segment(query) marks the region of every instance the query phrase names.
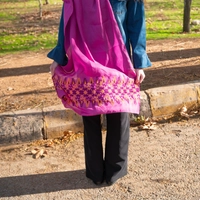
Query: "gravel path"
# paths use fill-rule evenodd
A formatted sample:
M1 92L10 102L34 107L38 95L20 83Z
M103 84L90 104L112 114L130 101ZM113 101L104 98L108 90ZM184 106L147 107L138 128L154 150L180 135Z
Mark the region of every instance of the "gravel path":
M82 200L141 200L145 199L152 200L200 200L200 122L200 117L186 121L161 124L157 125L157 129L149 132L144 131L137 131L137 128L131 128L131 133L129 151L129 171L128 175L109 187L105 183L100 187L95 186L92 182L85 177L83 142L81 137L67 146L57 145L48 149L48 157L41 159L33 159L29 153L31 148L34 148L36 144L32 143L0 147L0 161L1 165L0 182L0 199L18 199L22 200L33 199L45 199Z

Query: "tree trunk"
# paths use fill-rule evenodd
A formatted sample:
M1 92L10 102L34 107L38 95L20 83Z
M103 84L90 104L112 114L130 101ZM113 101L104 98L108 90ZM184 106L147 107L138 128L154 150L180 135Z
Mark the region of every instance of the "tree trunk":
M39 17L42 18L42 0L38 0L39 4Z
M191 6L192 0L184 0L184 10L183 25L183 32L188 32L189 34L190 30L190 16Z

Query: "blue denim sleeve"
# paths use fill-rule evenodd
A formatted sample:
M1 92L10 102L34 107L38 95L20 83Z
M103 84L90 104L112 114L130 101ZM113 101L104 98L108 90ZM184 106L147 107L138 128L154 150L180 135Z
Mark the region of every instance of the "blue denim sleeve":
M67 64L68 60L68 58L67 58L64 46L64 24L63 13L63 9L62 7L62 12L60 22L58 35L58 39L56 47L50 51L47 55L48 58L52 59L58 63L59 65L64 66Z
M145 2L141 1L130 0L128 3L127 12L127 31L128 37L132 48L132 60L134 64L134 68L138 69L141 68L146 68L151 66L151 63L147 55L146 50L146 31L145 12L144 3Z

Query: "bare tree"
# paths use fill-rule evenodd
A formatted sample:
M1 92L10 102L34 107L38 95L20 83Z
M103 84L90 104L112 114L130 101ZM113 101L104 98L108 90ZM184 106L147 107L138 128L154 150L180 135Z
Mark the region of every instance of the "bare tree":
M191 6L192 0L184 0L184 9L183 24L183 32L190 32L190 16Z
M39 4L39 17L42 18L42 0L38 0Z
M49 0L45 0L45 4L49 4Z
M43 5L42 0L38 0L39 4L39 16L42 20L43 14L43 8L42 10ZM45 0L45 3L46 5L49 4L49 0Z

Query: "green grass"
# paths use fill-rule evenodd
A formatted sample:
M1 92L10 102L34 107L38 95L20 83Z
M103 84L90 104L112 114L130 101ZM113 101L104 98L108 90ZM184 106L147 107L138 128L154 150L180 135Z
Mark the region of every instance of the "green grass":
M37 0L0 0L0 55L26 51L37 51L43 49L51 49L56 45L59 20L62 4L62 0L49 0L50 4L42 6L45 13L50 12L50 18L46 17L41 21L38 17L39 8ZM147 36L147 40L169 39L186 38L200 38L200 25L191 27L191 32L187 34L182 32L183 16L183 0L174 0L170 1L156 0L147 0L146 7L146 18ZM200 19L200 0L192 0L191 20ZM54 17L55 14L58 18Z
M146 7L146 18L147 36L147 40L164 39L190 38L200 38L200 25L191 27L191 32L189 33L183 33L183 19L184 1L180 0L167 1L157 0L147 0ZM191 13L191 21L196 19L200 19L200 1L198 0L193 0L192 2Z
M51 18L45 18L41 20L39 17L39 6L37 0L1 0L0 5L0 55L4 55L7 54L20 52L25 51L37 51L43 49L49 49L53 48L56 44L57 40L57 34L59 21L59 17L61 12L62 2L61 0L49 0L50 4L43 6L43 11L47 13L48 12L52 15ZM57 18L54 19L54 14L56 13Z
M55 44L56 42L55 37L56 39L56 36L45 33L47 34L33 35L26 35L26 36L22 34L10 35L6 35L4 36L2 41L4 45L2 46L1 51L5 53L3 54L9 53L13 53L21 51L36 51L44 49L48 49L52 48Z

